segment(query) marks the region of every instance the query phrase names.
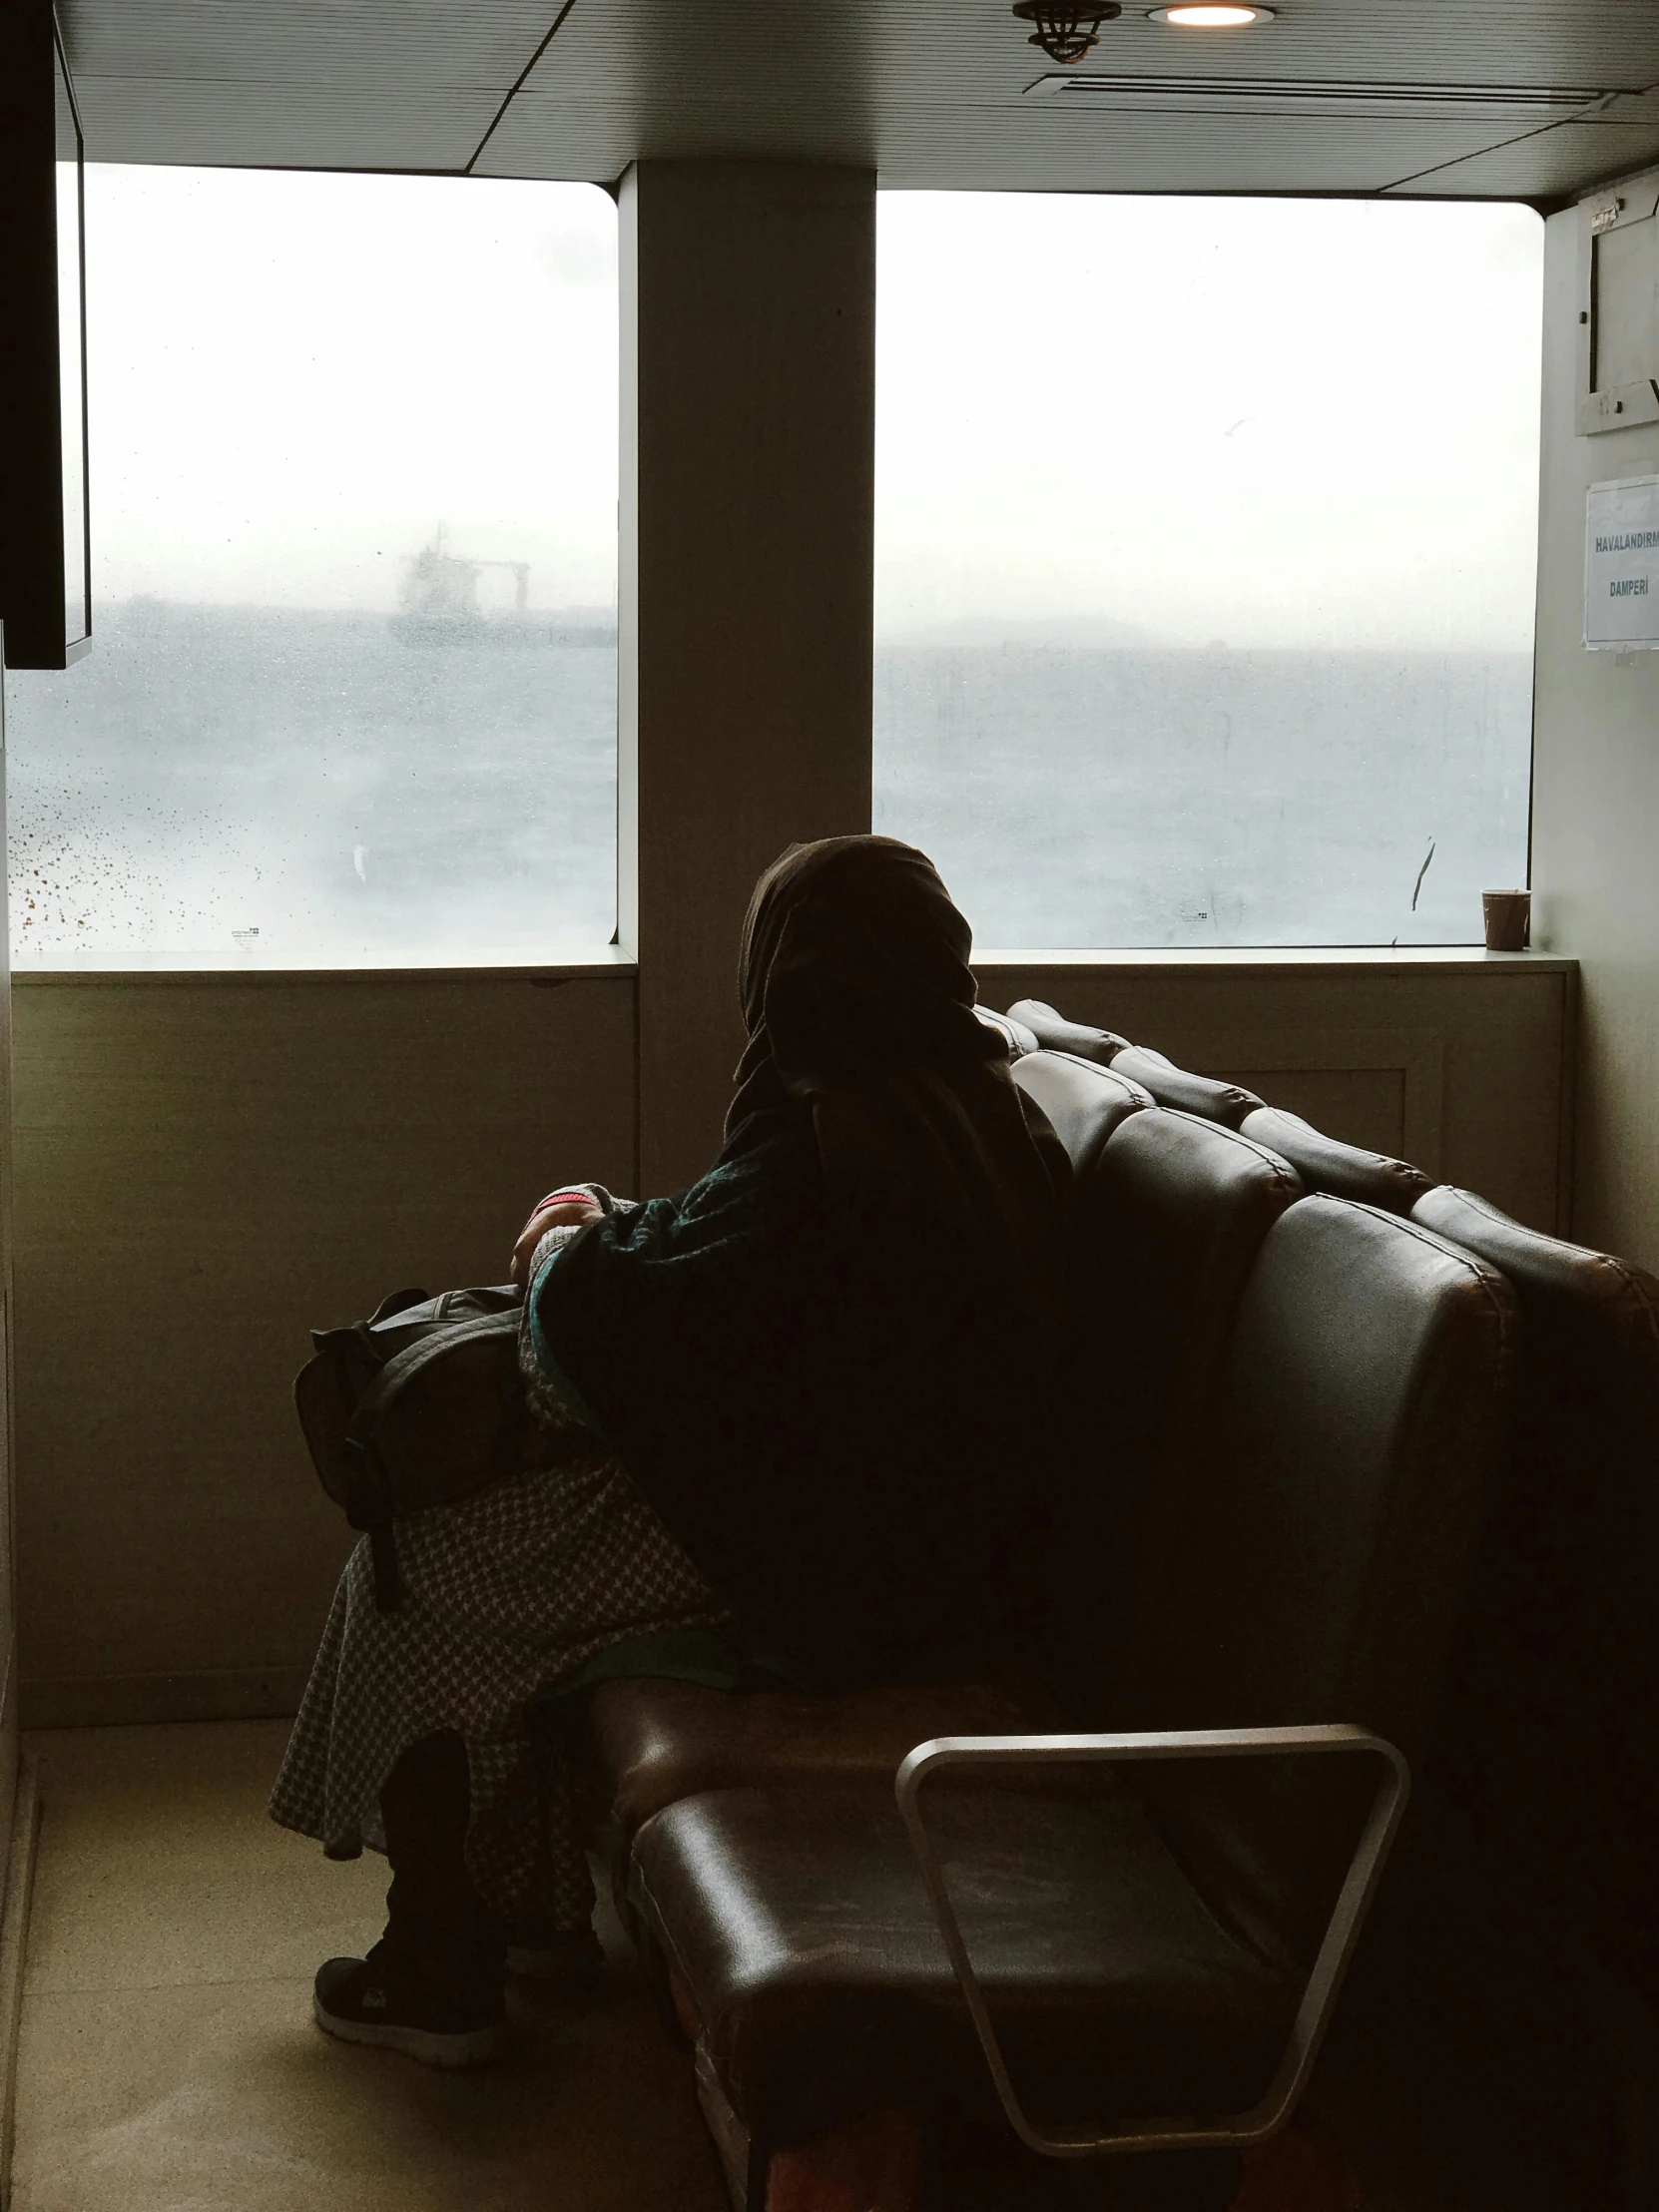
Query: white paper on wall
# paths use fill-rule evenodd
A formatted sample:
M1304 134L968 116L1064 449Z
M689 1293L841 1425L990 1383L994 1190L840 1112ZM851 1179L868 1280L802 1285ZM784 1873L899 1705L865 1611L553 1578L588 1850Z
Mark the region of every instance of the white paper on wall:
M1659 474L1595 484L1587 492L1584 643L1589 650L1659 648Z

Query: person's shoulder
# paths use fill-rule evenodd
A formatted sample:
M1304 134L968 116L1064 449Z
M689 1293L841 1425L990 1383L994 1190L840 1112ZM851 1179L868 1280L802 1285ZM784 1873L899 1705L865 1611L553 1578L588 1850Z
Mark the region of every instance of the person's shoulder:
M782 1233L795 1233L822 1210L823 1177L810 1115L768 1114L752 1117L705 1176L672 1197L651 1200L628 1217L601 1224L595 1233L614 1250L658 1261L686 1261L700 1255L766 1244Z
M753 1188L779 1181L816 1185L822 1173L812 1115L806 1111L767 1111L750 1116L728 1142L719 1160L702 1184L730 1189Z
M681 1216L688 1221L752 1221L757 1227L818 1208L822 1198L822 1168L810 1115L777 1113L753 1116L728 1144L715 1166L680 1198Z

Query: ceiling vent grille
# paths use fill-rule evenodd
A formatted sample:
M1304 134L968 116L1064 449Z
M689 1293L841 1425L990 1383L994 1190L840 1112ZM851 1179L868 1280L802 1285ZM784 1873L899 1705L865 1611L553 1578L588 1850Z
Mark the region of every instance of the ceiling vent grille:
M1126 76L1089 70L1046 75L1026 88L1026 97L1051 99L1061 104L1172 114L1224 110L1234 115L1339 116L1393 120L1419 118L1533 122L1543 124L1570 116L1617 96L1595 88L1433 84L1395 84L1284 79Z

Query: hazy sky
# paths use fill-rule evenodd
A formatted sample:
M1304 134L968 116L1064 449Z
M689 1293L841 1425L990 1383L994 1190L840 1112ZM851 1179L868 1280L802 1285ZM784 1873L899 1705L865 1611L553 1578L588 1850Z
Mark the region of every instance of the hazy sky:
M1498 207L897 194L879 200L877 612L884 634L977 617L1120 619L1184 642L1526 647L1532 611L1542 225L1528 210ZM87 173L95 565L102 594L390 608L404 562L443 519L455 552L529 562L535 605L606 604L614 597L617 412L615 207L592 186L97 167Z
M884 631L980 614L1116 617L1189 642L1529 647L1533 608L1543 223L1525 208L1268 201L891 194L879 199L877 611Z
M531 602L542 607L614 601L617 417L616 208L598 187L92 165L86 174L95 584L107 595L391 608L404 563L444 520L455 552L531 563Z

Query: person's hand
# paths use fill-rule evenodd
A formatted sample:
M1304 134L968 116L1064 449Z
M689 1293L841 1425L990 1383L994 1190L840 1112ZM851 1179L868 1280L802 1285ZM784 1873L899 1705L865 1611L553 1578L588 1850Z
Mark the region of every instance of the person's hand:
M585 1223L602 1217L604 1209L592 1198L578 1198L574 1194L545 1201L532 1212L515 1245L510 1272L510 1281L523 1288L536 1245L549 1229L560 1226Z

